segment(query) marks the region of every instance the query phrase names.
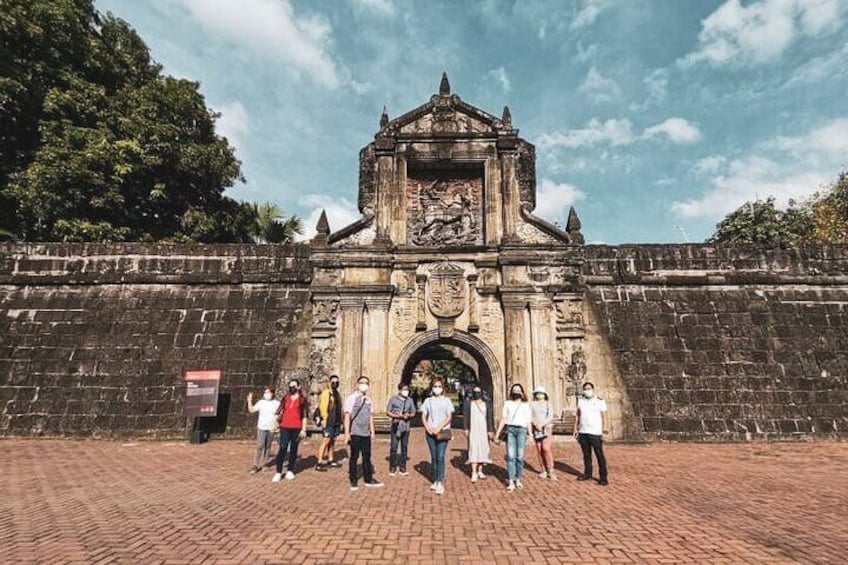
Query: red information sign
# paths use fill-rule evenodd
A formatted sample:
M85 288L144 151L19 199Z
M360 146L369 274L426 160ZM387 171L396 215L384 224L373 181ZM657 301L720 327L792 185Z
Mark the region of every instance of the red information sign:
M217 415L218 394L221 375L221 370L189 370L185 371L186 391L184 410L186 417L213 417Z

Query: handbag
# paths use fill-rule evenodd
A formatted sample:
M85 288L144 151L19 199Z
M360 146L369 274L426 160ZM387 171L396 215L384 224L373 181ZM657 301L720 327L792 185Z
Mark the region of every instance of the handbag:
M451 429L441 429L436 435L436 439L439 441L451 441L452 437Z

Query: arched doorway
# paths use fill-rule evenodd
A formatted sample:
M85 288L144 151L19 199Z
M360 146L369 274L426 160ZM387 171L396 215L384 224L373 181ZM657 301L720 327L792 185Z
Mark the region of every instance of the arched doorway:
M393 374L400 375L402 381L421 389L422 381L415 382L417 378L427 378L416 373L428 364L446 363L452 365L454 369L437 368L433 373L448 377L448 391L454 400L458 401L459 387L476 380L493 399L497 411L503 399L503 380L500 366L491 348L476 336L467 332L455 331L448 335L440 335L438 330L430 330L417 335L407 343L396 360Z

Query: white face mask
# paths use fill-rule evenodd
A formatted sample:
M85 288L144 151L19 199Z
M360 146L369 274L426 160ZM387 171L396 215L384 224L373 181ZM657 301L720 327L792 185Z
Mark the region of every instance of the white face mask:
M358 390L363 393L367 392L369 389L369 385L366 383L360 383L358 386Z
M263 396L264 399L267 400L271 400L273 397L272 393L268 392L265 392Z
M588 390L584 390L583 392L583 396L588 399L590 399L594 397L594 391L590 389Z
M402 390L401 392L400 390L400 395L405 398L409 396L409 391L407 390Z
M439 396L437 395L441 395L443 391L442 387L440 387L436 386L438 387L433 387L432 391L434 395Z

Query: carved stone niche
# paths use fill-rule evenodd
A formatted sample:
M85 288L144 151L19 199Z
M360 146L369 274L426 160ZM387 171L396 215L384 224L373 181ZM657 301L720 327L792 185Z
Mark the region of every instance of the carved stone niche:
M556 319L557 338L582 338L585 334L584 322L582 310L583 308L582 296L578 294L570 294L566 295L557 295L554 300Z
M313 334L328 332L331 334L335 332L337 324L340 307L338 298L319 298L314 300L313 307Z
M410 167L407 180L408 224L407 240L410 245L423 246L440 246L479 245L483 243L483 172L482 165L469 168L434 169Z

